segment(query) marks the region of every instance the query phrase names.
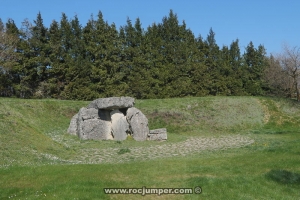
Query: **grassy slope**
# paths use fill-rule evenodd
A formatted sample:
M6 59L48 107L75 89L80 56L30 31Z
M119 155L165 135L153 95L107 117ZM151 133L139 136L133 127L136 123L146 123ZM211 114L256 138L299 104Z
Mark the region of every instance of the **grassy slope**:
M300 105L289 100L247 97L207 97L203 98L168 99L162 100L140 100L136 102L136 107L140 108L148 117L151 128L167 127L169 135L168 143L182 141L191 136L202 136L206 137L233 134L242 134L255 139L255 143L244 148L221 151L206 151L188 156L159 159L148 161L134 161L120 164L76 165L63 165L65 160L72 159L81 148L104 148L116 146L116 142L92 141L79 141L76 137L65 135L71 116L78 111L80 107L86 106L89 102L45 100L0 99L0 171L0 198L40 199L42 197L46 199L100 199L108 199L112 198L123 199L139 199L141 195L106 195L102 192L104 187L185 187L194 187L199 185L204 189L199 198L210 199L296 199L300 197L300 165L299 152L300 138L299 132L300 112ZM199 199L198 195L161 195L160 199ZM160 145L160 143L125 141L121 145L125 147L138 146ZM157 195L147 195L144 199L155 199ZM288 175L279 170L287 170Z

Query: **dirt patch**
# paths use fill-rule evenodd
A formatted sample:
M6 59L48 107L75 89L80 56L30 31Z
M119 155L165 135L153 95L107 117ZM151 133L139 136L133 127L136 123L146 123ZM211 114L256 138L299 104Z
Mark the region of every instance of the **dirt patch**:
M270 112L268 108L264 103L264 100L262 103L258 98L257 101L260 106L261 106L264 112L264 120L263 120L265 125L266 124L269 122L271 114L270 116Z

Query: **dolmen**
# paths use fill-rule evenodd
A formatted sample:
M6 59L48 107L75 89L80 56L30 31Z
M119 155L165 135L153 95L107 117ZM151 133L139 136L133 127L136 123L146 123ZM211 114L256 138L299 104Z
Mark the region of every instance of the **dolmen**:
M81 108L77 114L72 117L68 130L68 134L77 135L81 139L86 140L90 139L95 140L114 140L121 141L126 139L130 135L135 141L155 140L162 141L167 139L167 132L165 128L152 130L150 132L148 125L148 120L144 114L138 109L134 107L135 99L131 97L111 97L109 98L102 98L94 100L86 107Z

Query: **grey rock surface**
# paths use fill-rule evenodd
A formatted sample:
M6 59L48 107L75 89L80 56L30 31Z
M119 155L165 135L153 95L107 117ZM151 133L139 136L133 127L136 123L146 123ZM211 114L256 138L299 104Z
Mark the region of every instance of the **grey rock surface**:
M95 119L99 118L99 113L98 109L90 108L91 109L84 108L82 108L80 109L78 114L80 119L83 120Z
M97 99L90 103L87 107L88 108L102 109L111 110L123 108L129 108L134 106L134 98L130 97L111 97L109 98L103 98Z
M156 140L160 141L163 140L167 140L167 132L166 128L162 128L158 129L150 130L149 134L148 135L148 140Z
M79 113L75 114L72 118L70 122L69 129L68 127L67 133L71 134L72 135L77 135L77 122L78 114Z
M92 102L85 108L81 108L77 114L72 117L69 127L67 131L69 134L76 135L81 139L108 140L115 140L119 141L127 139L127 135L131 135L135 141L156 140L167 140L167 131L165 128L153 130L149 131L148 120L144 114L138 109L134 107L134 98L130 97L112 97L110 98L105 98L97 99Z
M161 129L156 129L150 130L150 133L148 134L162 134L167 133L167 132L166 128L159 128Z
M111 117L111 121L112 125L111 124L112 132L112 133L114 140L119 140L117 141L125 140L127 137L127 133L129 130L129 125L124 114L117 109L118 110L114 110L110 113Z
M137 141L145 141L147 138L149 133L148 120L144 114L138 109L134 107L127 109L126 117L129 124L130 124L130 128L132 133L132 137Z
M111 129L110 124L109 124L105 121L98 119L89 119L91 120L86 120L82 122L80 138L82 139L86 139L103 140L113 139L111 135Z
M77 123L77 134L80 139L89 139L102 140L106 140L113 139L111 133L111 131L110 112L105 110L100 110L92 108L89 109L85 108L81 108L78 114Z

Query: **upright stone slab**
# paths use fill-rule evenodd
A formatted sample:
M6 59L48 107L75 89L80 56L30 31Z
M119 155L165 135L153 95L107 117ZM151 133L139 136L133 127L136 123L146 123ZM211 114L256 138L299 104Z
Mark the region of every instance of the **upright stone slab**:
M68 127L67 133L71 134L72 135L77 135L77 122L78 114L79 113L75 114L72 118L70 122L69 129Z
M148 122L148 120L144 114L138 109L134 107L130 108L127 111L126 117L129 124L130 124L130 128L132 133L133 138L137 141L144 141L146 140L149 133Z
M134 106L134 98L130 97L112 97L108 98L103 98L97 99L90 103L87 107L88 108L103 109L107 110L111 110L123 108L129 108Z
M92 108L86 109L88 108L81 108L78 114L77 123L77 134L80 139L87 139L102 140L106 140L113 139L111 133L111 128L110 115L109 111L104 110L100 110Z
M112 133L114 140L119 140L117 141L125 140L127 137L127 133L129 130L129 125L124 114L117 109L118 110L114 110L110 113L111 117L111 121L112 125L111 124L112 132Z

